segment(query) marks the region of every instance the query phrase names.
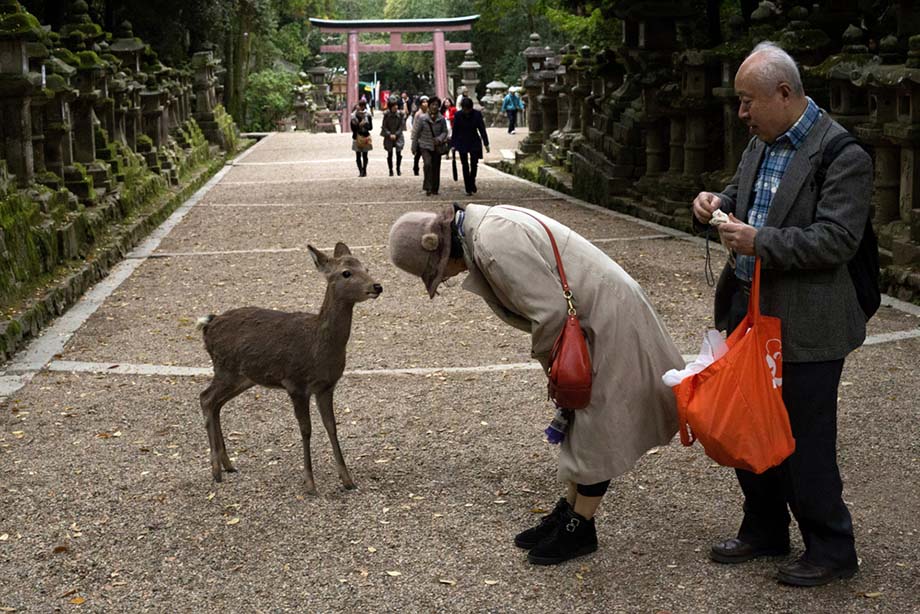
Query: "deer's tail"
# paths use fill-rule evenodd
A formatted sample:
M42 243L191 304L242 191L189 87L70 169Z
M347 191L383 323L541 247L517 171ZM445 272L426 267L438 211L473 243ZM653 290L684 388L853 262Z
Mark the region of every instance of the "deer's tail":
M204 330L216 316L212 314L202 317L198 318L196 324L196 330Z

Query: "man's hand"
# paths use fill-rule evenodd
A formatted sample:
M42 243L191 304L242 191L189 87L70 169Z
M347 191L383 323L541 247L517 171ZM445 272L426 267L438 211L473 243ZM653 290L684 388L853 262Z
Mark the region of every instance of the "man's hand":
M490 147L491 146L487 145L485 147L486 152L489 153L490 151Z
M756 228L740 221L733 214L729 214L729 221L721 224L717 227L723 244L728 248L739 254L750 256L755 256L754 242L757 232Z
M704 224L708 224L713 212L721 207L721 199L715 194L708 192L700 192L694 200L692 206L692 210L694 215L698 221Z

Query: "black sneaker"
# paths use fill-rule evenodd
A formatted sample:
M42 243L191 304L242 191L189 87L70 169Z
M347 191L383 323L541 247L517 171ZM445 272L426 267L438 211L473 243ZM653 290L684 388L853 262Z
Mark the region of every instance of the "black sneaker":
M528 554L528 559L530 563L538 565L555 565L597 551L598 545L594 518L588 520L571 509L564 511L553 533L545 538L532 548Z
M572 508L565 497L559 499L554 509L547 515L542 517L539 524L516 535L514 539L515 545L520 548L529 550L534 547L543 539L548 536L554 531L564 513Z

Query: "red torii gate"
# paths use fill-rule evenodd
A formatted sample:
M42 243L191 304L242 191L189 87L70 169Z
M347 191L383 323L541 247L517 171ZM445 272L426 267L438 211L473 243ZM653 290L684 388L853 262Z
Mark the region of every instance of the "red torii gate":
M448 95L446 51L465 51L472 48L469 42L452 43L445 40L445 31L469 31L473 23L479 19L479 14L465 17L428 19L366 20L329 20L314 18L308 20L323 33L347 33L347 45L323 45L319 51L326 53L346 53L348 58L347 77L347 106L343 114L343 129L348 123L348 118L358 99L357 89L358 83L358 53L363 52L415 51L434 51L435 94L442 99ZM390 33L390 40L389 44L363 44L358 41L359 33ZM432 43L402 43L402 33L430 32L434 35Z

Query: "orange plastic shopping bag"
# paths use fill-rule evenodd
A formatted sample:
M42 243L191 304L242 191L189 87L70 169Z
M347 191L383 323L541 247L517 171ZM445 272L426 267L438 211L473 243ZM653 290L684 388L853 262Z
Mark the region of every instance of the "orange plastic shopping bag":
M785 460L795 450L788 414L782 399L782 369L781 324L779 318L761 315L759 306L760 262L757 258L748 309L745 318L726 340L727 353L700 372L685 378L672 388L677 400L680 435L682 445L689 446L698 439L708 456L722 465L761 473Z

